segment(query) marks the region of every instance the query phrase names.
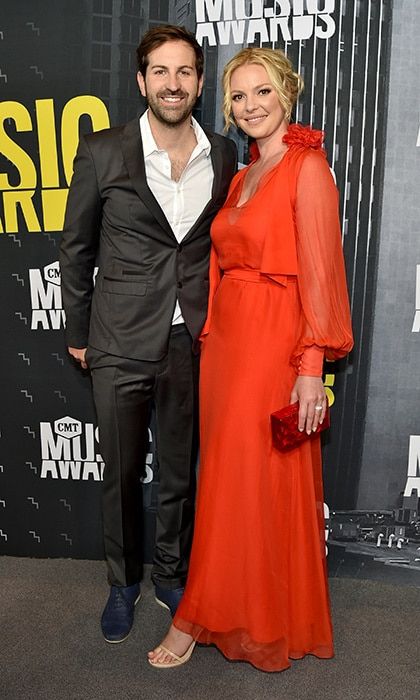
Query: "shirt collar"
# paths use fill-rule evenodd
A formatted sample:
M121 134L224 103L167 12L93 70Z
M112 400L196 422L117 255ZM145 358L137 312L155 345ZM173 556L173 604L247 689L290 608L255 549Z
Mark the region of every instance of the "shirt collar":
M152 153L162 151L157 145L152 133L148 117L149 110L146 110L140 118L139 122L144 154L145 158L151 155ZM211 150L211 144L205 133L197 121L191 116L191 125L194 130L198 145L200 153L202 150L208 158Z

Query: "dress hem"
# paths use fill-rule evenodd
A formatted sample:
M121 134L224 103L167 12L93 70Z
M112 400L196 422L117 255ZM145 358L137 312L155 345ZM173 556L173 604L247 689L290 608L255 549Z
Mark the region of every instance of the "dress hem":
M254 668L266 672L282 672L292 667L291 661L303 660L307 656L313 656L321 660L326 660L334 658L334 652L331 646L325 645L319 645L313 649L305 651L292 651L286 652L285 645L285 640L277 640L273 642L261 643L252 641L245 630L238 629L224 632L214 632L199 625L182 620L176 619L172 622L176 628L183 632L191 635L199 645L216 647L229 662L245 662L251 664ZM233 645L228 642L230 636L236 646L236 651L231 650ZM246 650L244 645L255 648ZM274 658L278 656L282 657L281 661Z

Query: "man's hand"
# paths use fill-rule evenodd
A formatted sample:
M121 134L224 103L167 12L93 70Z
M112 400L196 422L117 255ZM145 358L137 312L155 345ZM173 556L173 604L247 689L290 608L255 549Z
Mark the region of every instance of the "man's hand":
M88 368L88 366L85 360L85 356L87 348L81 348L68 347L68 351L71 356L78 362L79 362L81 366L84 370Z
M291 394L290 403L299 402L299 415L298 426L301 431L305 430L309 434L317 428L318 424L323 422L325 415L327 404L327 399L323 383L321 377L307 376L302 375L297 378Z

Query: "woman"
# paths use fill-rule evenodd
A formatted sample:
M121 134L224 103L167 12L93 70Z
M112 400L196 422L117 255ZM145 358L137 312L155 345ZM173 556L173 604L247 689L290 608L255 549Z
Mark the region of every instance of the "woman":
M195 642L216 644L228 659L245 660L266 671L280 671L290 666L290 661L310 653L324 659L334 656L326 574L320 448L317 435L288 452L276 451L271 442L270 413L299 400L299 429L311 434L324 419L327 401L322 379L322 360L342 357L353 347L339 224L337 192L322 147L322 133L289 123L291 111L303 84L282 51L253 48L241 50L227 65L224 72L224 112L227 125L233 122L255 140L252 163L234 177L226 202L212 225L211 286L208 317L204 328L201 368L201 461L194 543L186 589L170 630L160 646L148 654L150 663L160 669L183 664L191 655Z

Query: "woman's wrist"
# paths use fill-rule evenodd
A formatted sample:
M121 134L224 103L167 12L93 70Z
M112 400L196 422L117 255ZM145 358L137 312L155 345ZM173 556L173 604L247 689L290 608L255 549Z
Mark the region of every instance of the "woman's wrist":
M303 353L301 359L298 372L299 376L309 376L322 377L323 373L324 349L314 345L313 345L306 348Z

